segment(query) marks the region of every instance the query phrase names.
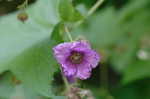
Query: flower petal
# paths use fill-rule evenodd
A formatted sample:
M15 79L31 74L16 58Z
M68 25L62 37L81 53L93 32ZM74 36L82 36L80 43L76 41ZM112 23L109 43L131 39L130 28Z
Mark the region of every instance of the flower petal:
M93 69L94 68L98 65L98 64L100 60L100 56L99 55L96 51L92 50L87 50L85 53L85 60L87 60L87 61Z
M62 64L62 69L65 76L74 76L76 74L77 70L76 66L68 62L64 63L66 64Z
M89 64L84 64L86 63L78 65L77 70L77 72L76 77L82 79L83 80L89 78L91 74L91 69L93 69L89 66L87 65Z
M72 50L73 49L91 49L91 47L89 43L85 41L80 41L76 42L73 42Z
M72 43L62 43L58 45L53 48L54 54L54 55L59 63L62 64L64 64L66 60L66 59L70 54L71 49L70 51L70 49L72 45Z

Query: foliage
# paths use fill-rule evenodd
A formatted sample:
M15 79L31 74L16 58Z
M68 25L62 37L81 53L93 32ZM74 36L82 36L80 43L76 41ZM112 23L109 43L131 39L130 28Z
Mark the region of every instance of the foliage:
M61 42L68 41L66 38L65 27L68 26L74 39L83 38L88 40L91 44L102 56L102 60L100 66L107 66L108 72L110 77L107 77L107 74L100 74L101 77L97 76L93 76L89 79L85 81L79 82L80 87L90 89L93 93L96 99L127 99L148 99L150 96L150 79L150 32L149 28L150 24L150 12L149 14L150 6L150 0L131 0L126 3L122 8L116 10L114 7L106 4L111 0L109 0L105 3L104 1L104 6L100 7L93 15L88 17L82 13L84 9L86 13L92 6L95 2L90 0L86 1L82 0L82 2L78 0L77 1L67 0L38 0L33 4L31 5L25 10L29 17L24 23L16 19L19 11L0 17L0 64L0 99L11 99L15 97L21 97L21 99L45 99L49 98L56 99L62 99L66 97L62 96L64 90L61 89L63 83L58 83L61 77L56 78L54 75L59 69L59 65L53 57L52 47ZM103 84L94 85L95 82L103 82L103 78L108 78L109 89L103 89ZM99 68L96 68L92 75L99 75ZM59 94L56 95L52 89L55 87ZM109 71L113 69L113 72Z

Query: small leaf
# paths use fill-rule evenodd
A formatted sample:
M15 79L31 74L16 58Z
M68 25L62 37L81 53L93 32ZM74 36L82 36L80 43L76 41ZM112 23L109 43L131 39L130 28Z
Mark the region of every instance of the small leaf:
M59 9L58 7L60 17L63 21L72 22L78 21L82 19L83 19L83 17L73 6L69 0L60 0L59 5Z
M62 23L58 23L54 28L52 33L51 36L51 40L56 42L58 44L62 42L63 42L63 38L64 28L64 24Z

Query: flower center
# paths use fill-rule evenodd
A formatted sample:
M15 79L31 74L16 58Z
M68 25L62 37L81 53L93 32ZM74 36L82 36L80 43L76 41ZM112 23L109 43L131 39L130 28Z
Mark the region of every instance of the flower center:
M75 64L80 64L82 62L84 54L83 56L83 53L81 53L73 51L69 57L70 61Z

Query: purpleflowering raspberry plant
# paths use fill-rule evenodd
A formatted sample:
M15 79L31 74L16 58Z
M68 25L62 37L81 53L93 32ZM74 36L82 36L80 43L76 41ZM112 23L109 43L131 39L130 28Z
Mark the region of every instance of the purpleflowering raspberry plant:
M61 66L63 72L66 77L74 78L78 78L83 80L89 78L91 74L92 68L95 68L98 64L99 60L100 62L100 57L98 53L96 51L92 50L90 44L88 42L84 41L75 41L73 42L68 42L62 43L58 45L53 48L54 54L55 57Z

